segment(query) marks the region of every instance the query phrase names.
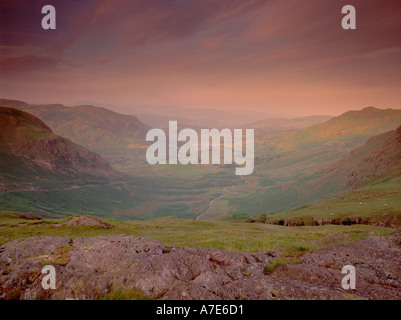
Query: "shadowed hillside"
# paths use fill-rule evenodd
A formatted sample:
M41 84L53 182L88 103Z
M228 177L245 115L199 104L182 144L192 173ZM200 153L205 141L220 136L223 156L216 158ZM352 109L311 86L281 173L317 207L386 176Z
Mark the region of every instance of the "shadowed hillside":
M19 210L23 212L32 212L45 217L53 217L68 216L78 212L103 216L111 216L115 210L126 210L137 205L140 197L137 192L132 192L136 184L110 166L105 160L98 155L67 139L54 134L49 127L36 117L26 112L12 108L0 107L0 207L5 210Z
M96 184L105 184L117 179L121 175L98 155L89 151L65 138L53 134L50 128L39 119L25 112L10 108L0 107L0 183L2 191L50 188L65 188L79 185Z
M144 160L145 136L150 127L138 120L135 116L119 114L104 108L89 105L69 107L60 104L44 105L30 105L21 101L1 99L0 105L16 108L26 111L40 118L48 124L56 134L66 137L92 151L98 153L114 166L123 166L132 165L139 161Z

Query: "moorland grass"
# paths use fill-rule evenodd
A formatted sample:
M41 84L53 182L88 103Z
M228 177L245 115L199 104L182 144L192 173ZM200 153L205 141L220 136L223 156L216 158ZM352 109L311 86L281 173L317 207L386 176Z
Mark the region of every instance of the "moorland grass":
M103 219L110 225L109 229L98 226L71 226L60 224L72 218L59 220L55 219L47 220L27 220L21 219L17 220L6 213L0 213L0 245L13 240L35 236L61 236L70 238L119 235L123 234L138 237L148 237L159 241L167 246L192 246L232 251L254 252L276 250L283 250L289 255L294 256L318 249L328 244L316 240L340 233L347 233L350 237L341 242L352 242L373 235L387 235L395 230L394 229L368 225L358 225L346 226L336 225L293 227L288 227L266 224L255 224L247 223L243 220L231 221L200 221L181 219L170 217L153 219L142 221L120 221L113 219Z

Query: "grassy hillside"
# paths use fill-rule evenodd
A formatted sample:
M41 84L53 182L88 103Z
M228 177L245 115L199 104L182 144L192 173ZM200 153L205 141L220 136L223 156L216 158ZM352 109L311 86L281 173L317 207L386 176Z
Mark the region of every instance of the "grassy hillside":
M118 114L107 109L88 105L82 106L68 107L60 104L50 105L30 105L21 101L1 99L0 105L16 108L26 111L42 119L54 132L54 133L67 138L94 152L98 153L114 166L134 166L138 162L144 162L145 158L146 144L145 138L147 132L150 128L138 120L135 116Z
M283 250L290 255L302 254L315 249L341 242L350 242L373 235L386 235L394 231L394 229L366 225L307 227L292 228L266 224L255 224L247 223L241 220L233 221L194 221L169 217L140 221L117 221L113 219L103 219L109 227L91 226L87 225L75 226L62 224L72 218L61 220L54 219L50 220L29 220L20 218L18 213L0 212L0 245L12 240L33 236L49 235L71 237L87 237L103 235L117 235L121 234L152 238L160 241L166 245L183 245L234 251L253 252L273 250Z
M304 195L303 199L318 198L320 194L332 195L339 194L333 197L319 200L279 214L264 215L254 220L259 221L282 224L302 224L313 225L317 223L370 223L391 226L401 226L401 126L399 128L370 138L366 144L352 151L344 158L332 164L328 170L315 174L312 178L300 180L304 183L304 189L299 193Z
M224 195L214 202L211 210L201 218L209 220L223 217L235 213L257 214L264 213L276 213L299 207L312 201L330 196L349 189L346 175L335 175L339 185L333 180L325 178L328 171L332 168L334 163L347 156L351 151L367 142L374 135L398 128L401 123L401 110L385 109L384 110L370 107L359 111L351 111L323 123L299 130L281 133L269 133L256 130L256 149L255 170L251 176L241 177L235 176L231 168L221 166L217 172L225 172L227 176L227 184L215 192ZM212 186L216 176L216 171L211 174L204 170L198 170L197 166L185 169L189 177L192 172ZM182 168L173 166L165 167L160 166L151 168L157 174L168 172L172 177L182 175ZM378 145L370 144L368 148L374 149ZM385 171L376 171L376 176ZM188 184L193 184L194 180L188 180ZM384 155L379 149L376 153ZM397 158L397 154L393 154L393 158ZM382 148L389 149L383 144ZM367 168L365 171L374 172ZM381 141L380 137L375 141ZM388 167L388 163L382 167Z
M131 182L131 186L127 188L130 179L114 169L98 155L89 151L73 142L52 133L51 129L38 118L26 112L12 108L0 107L0 208L4 210L18 210L24 212L32 212L43 217L64 217L79 213L92 214L102 216L111 216L118 210L129 210L147 199L142 194L134 191L136 184Z
M272 187L269 191L264 199L267 208L272 208L276 204L280 205L282 209L288 210L315 200L329 197L344 192L360 185L365 184L372 180L388 181L389 178L401 176L401 127L396 130L390 131L370 138L366 144L353 150L342 159L331 164L329 166L311 174L298 177L296 181L284 185L281 189ZM392 183L388 185L390 191L396 191L401 189L401 183L395 179Z
M330 185L334 192L344 191L348 188L357 186L382 176L392 176L401 174L401 125L399 128L373 137L368 140L366 144L351 151L347 156L331 165L321 178L308 184L308 188L310 193L314 190Z
M399 228L401 225L401 175L378 179L372 181L354 190L336 196L306 204L292 210L276 214L268 215L262 215L251 219L251 220L262 222L279 224L298 225L335 224L352 224L356 223L369 224L374 224Z
M329 147L333 144L339 146L344 145L351 148L354 148L365 143L371 136L397 128L401 122L401 110L393 109L380 109L372 107L368 107L360 111L349 111L341 115L323 123L314 125L288 134L282 137L281 141L277 145L278 150L302 150L316 148L318 145L320 148Z
M105 184L118 179L121 175L98 155L89 151L65 138L56 135L39 119L25 112L15 109L0 107L0 191L31 190L54 188L59 189L91 184Z
M333 180L325 178L327 170L332 170L334 163L347 155L354 149L364 144L373 136L398 128L401 123L401 110L387 109L378 109L370 107L359 111L351 111L324 123L315 125L307 128L286 133L257 136L257 165L253 176L244 178L249 182L242 191L244 198L226 196L230 208L236 208L231 212L238 213L250 212L257 213L270 213L288 210L318 199L330 196L338 192L346 190L349 186L342 179L348 180L346 176L337 175ZM374 148L376 144L372 143L369 147ZM336 178L338 183L333 183ZM323 182L318 186L318 181Z

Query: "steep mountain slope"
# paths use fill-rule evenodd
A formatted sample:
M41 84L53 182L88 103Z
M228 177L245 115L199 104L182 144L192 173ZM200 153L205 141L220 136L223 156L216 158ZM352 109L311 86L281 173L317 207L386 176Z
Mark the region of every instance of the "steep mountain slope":
M308 185L309 188L313 189L330 184L335 191L343 191L348 188L352 187L356 187L373 179L401 174L401 125L398 129L375 136L369 139L366 144L352 151L345 157L339 161L335 162L319 180Z
M312 224L316 221L347 221L352 217L349 221L377 223L381 225L391 226L400 225L401 219L401 125L399 128L370 138L366 144L352 151L342 159L334 163L327 169L300 180L296 185L289 186L285 192L288 197L288 202L294 204L301 200L306 202L318 200L293 210L268 217L268 221L297 224L298 223ZM326 199L320 199L337 194L337 196Z
M41 120L31 114L15 109L0 106L0 190L4 191L33 189L64 188L80 185L97 184L105 184L115 180L121 175L98 155L89 151L65 138L53 134L50 128Z
M290 182L325 168L335 161L340 159L354 149L362 145L371 137L397 128L401 123L401 110L389 109L379 109L371 107L358 111L350 111L323 123L295 131L276 134L257 135L255 150L258 161L255 173L267 174L271 180L284 183Z
M333 182L335 179L343 181L339 173L333 173L333 181L324 177L330 169L334 162L338 161L354 149L363 145L373 136L398 128L401 123L401 110L387 109L379 109L370 107L359 111L350 111L329 121L296 131L279 134L269 134L257 137L255 149L257 154L256 165L253 176L245 179L249 182L242 193L242 197L224 197L230 207L235 209L230 212L239 213L271 213L289 210L320 198L328 197L346 189ZM327 183L316 183L320 180Z
M119 114L104 108L92 106L83 106L69 107L58 104L50 105L30 105L21 101L1 99L0 105L16 108L26 111L38 117L47 123L55 133L71 140L94 152L98 153L114 166L133 166L139 161L144 161L143 155L145 148L145 137L147 132L150 128L137 119L135 116Z

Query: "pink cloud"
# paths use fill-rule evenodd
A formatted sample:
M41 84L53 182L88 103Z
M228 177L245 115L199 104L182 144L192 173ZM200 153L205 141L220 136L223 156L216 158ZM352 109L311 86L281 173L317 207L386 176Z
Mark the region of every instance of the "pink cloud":
M43 50L36 50L36 53L15 57L7 58L0 60L0 70L6 74L28 74L34 72L58 72L71 67L75 68L80 66L79 65L70 61L63 59L63 54L65 49L71 46L75 39L72 38L50 47Z

